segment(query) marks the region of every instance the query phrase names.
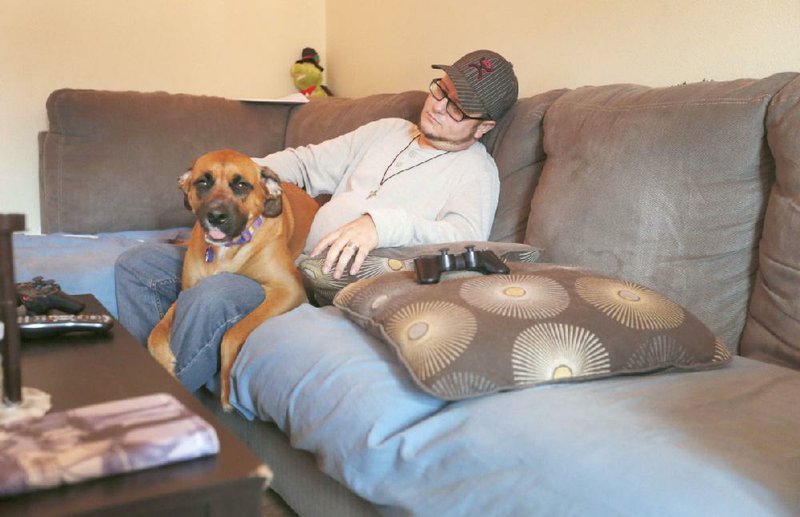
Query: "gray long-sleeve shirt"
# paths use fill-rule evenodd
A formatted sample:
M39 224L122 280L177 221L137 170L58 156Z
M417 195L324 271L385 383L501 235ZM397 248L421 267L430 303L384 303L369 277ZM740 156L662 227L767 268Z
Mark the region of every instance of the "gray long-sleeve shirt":
M351 132L319 144L287 149L255 160L258 164L270 167L285 181L297 184L311 195L332 194L332 199L317 212L306 245L306 253L325 235L364 214L369 214L375 223L379 239L378 248L467 240L488 240L499 196L499 179L496 164L481 143L477 142L465 150L447 153L418 146L419 129L407 120L390 118L371 122Z

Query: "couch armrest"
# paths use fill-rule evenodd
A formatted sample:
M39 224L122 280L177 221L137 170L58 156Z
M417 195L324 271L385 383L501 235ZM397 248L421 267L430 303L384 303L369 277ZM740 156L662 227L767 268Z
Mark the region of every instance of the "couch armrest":
M42 230L47 233L54 232L92 233L128 230L150 230L190 225L192 216L183 206L183 197L176 185L176 179L201 154L217 148L232 148L253 156L262 156L283 148L291 105L250 103L214 97L177 94L61 89L52 93L47 100L49 131L44 135L40 155L40 191Z

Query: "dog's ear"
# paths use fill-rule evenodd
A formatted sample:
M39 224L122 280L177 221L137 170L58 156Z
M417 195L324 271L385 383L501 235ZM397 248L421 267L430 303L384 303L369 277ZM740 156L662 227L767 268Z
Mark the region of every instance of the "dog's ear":
M266 217L275 217L281 214L282 210L282 189L278 175L273 171L267 167L260 167L260 180L266 192L266 196L263 209L263 215Z
M179 188L183 191L184 195L184 200L183 198L185 208L191 211L193 210L189 202L188 195L192 170L189 169L179 177L177 181Z

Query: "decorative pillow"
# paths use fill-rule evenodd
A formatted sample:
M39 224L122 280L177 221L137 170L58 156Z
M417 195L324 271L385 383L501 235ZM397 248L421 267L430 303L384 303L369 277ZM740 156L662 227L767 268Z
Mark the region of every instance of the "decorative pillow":
M537 262L542 249L523 244L480 241L461 241L452 243L376 249L368 255L359 271L356 275L345 275L339 279L334 279L332 273L322 274L323 257L302 259L298 265L315 299L316 304L320 306L331 304L334 297L342 288L361 279L375 277L391 272L404 271L414 271L414 258L422 256L439 254L441 249L448 248L450 253L455 254L464 252L466 246L474 246L476 250L491 250L505 262L511 261L522 262Z
M474 272L445 273L440 284L426 285L416 284L414 273L402 272L366 279L344 288L333 301L347 316L393 347L417 384L428 392L443 399L454 400L500 391L548 383L595 379L624 374L644 373L673 368L692 370L718 366L731 360L727 349L702 322L679 305L655 291L635 283L597 274L584 269L544 264L509 263L510 275L484 275Z

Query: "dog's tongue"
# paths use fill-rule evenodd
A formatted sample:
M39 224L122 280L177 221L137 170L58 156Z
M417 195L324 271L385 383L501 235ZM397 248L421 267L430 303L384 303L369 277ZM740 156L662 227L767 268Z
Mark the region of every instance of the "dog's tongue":
M209 237L210 237L214 240L222 240L226 238L226 234L222 231L218 229L211 229L208 233Z

